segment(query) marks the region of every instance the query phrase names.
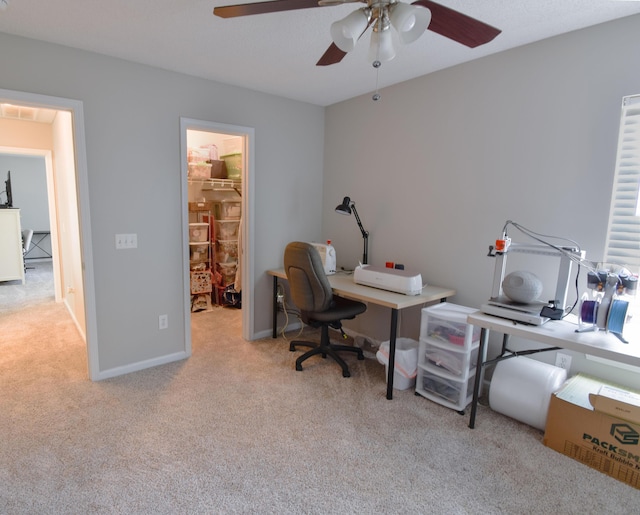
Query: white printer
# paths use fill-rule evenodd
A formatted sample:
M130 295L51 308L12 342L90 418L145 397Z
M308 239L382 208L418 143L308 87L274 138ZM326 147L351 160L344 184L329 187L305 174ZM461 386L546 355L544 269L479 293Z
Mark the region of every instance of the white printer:
M336 255L334 247L328 241L326 244L311 242L311 243L318 251L322 260L326 276L327 275L331 275L336 273Z
M423 286L421 274L401 269L390 268L367 265L360 265L354 269L354 282L360 284L407 295L421 295Z

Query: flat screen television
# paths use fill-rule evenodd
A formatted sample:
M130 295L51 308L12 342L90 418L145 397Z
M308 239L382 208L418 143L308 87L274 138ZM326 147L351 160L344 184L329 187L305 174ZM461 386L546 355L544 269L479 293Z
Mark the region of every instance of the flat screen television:
M7 174L7 178L5 181L5 191L4 191L6 198L6 203L4 204L0 204L1 209L2 208L12 208L13 206L12 194L11 185L11 180L10 171L8 171Z

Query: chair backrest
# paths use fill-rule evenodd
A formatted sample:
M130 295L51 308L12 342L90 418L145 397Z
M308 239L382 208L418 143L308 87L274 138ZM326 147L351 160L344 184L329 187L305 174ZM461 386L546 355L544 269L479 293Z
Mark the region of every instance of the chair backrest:
M293 301L300 310L307 312L321 312L331 308L333 301L333 295L331 286L326 276L320 255L315 247L309 243L303 242L292 242L287 245L284 254L284 265Z
M34 231L30 229L22 230L23 250L24 253L28 252L31 246L32 239Z

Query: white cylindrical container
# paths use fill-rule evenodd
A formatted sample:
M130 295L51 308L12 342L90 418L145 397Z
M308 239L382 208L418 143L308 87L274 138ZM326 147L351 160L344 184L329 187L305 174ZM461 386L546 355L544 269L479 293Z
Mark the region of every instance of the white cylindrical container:
M567 378L566 370L561 368L524 357L520 356L501 361L497 364L491 380L489 395L490 406L493 410L542 430L545 429L548 408L551 396L555 392L560 388Z

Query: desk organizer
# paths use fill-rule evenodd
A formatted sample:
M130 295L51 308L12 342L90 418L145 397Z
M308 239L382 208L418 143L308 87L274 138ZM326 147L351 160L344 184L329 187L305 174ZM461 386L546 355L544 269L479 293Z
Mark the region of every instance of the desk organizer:
M466 323L467 316L478 310L449 303L441 303L422 309L416 388L416 393L445 406L462 412L472 400L477 361L479 356L480 329Z

